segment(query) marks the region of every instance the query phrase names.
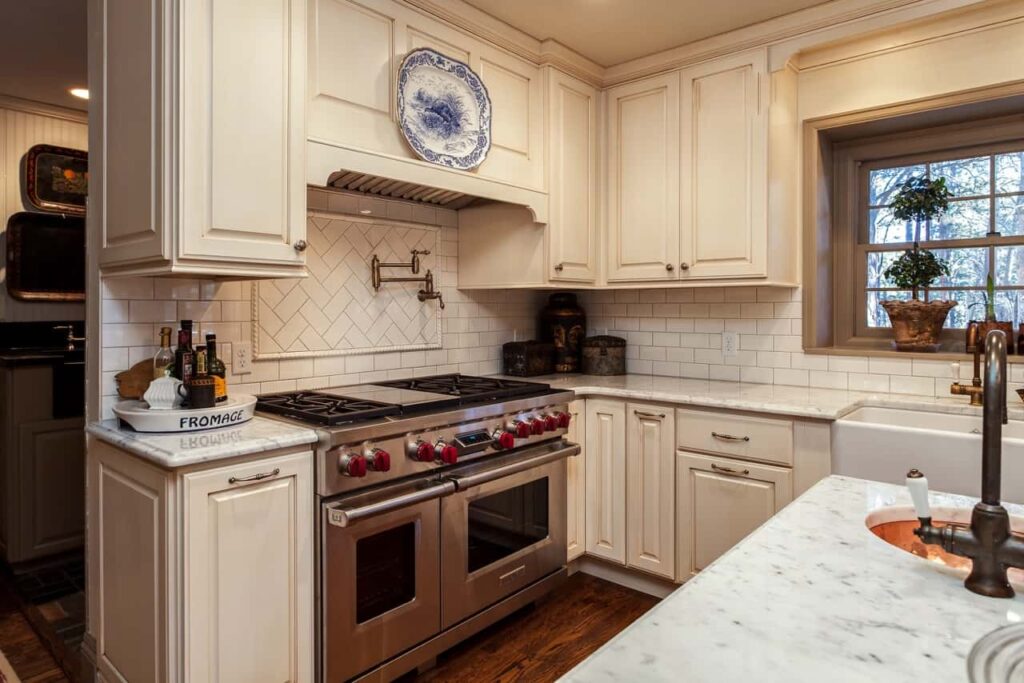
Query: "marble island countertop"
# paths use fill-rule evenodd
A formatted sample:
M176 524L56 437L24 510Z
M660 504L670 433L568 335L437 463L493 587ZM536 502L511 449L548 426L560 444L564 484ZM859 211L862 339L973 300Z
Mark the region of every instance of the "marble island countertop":
M644 375L598 376L560 374L526 378L508 378L547 383L553 388L572 390L578 395L671 403L826 420L836 420L860 407L877 406L962 414L981 415L981 407L970 406L968 397L935 397L746 383L689 379ZM1024 419L1024 405L1012 392L1009 396L1009 411L1011 419Z
M687 681L692 683L729 681L802 682L920 681L961 683L967 680L966 658L974 642L993 629L1024 619L1024 596L1007 599L986 598L969 592L962 585L963 574L908 554L875 537L864 524L868 512L904 505L907 519L913 517L905 487L837 476L824 479L566 675L562 681L592 683L602 681ZM938 519L940 507L971 508L976 499L932 492L931 501ZM1006 505L1012 515L1024 514L1024 506Z
M268 451L316 443L318 437L315 430L257 416L250 421L240 425L226 428L176 433L143 433L121 427L115 418L89 424L86 429L89 434L105 442L125 450L162 467L172 469L222 459L262 453Z

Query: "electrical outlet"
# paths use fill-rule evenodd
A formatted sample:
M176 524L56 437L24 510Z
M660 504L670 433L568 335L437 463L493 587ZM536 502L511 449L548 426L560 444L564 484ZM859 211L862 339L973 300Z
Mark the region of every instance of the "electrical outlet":
M232 344L232 374L237 375L248 374L252 372L252 353L251 342L245 341L237 341Z
M722 353L724 358L736 357L739 345L739 333L732 331L727 331L722 333Z

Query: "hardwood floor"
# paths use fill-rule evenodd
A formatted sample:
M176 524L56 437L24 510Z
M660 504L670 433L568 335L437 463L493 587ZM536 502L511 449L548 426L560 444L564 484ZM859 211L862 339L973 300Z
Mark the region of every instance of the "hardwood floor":
M16 599L9 591L8 586L0 580L0 650L23 683L62 683L70 681L19 609Z
M656 604L658 599L582 573L571 576L564 586L541 601L532 609L521 610L440 656L436 667L420 675L407 678L418 683L462 683L527 681L534 683L553 681L568 671Z

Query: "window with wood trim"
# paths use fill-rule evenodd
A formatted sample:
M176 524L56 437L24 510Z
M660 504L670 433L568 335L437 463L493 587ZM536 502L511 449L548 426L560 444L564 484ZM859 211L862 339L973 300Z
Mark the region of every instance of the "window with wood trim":
M927 297L957 300L946 322L942 345L952 351L961 348L967 321L984 318L987 277L992 276L996 288L995 303L998 320L1024 322L1024 123L1018 119L989 121L838 143L833 148L833 264L837 346L884 348L891 337L890 322L879 302L885 299L910 299L911 291L898 289L883 273L914 242L915 223L894 219L890 205L902 184L910 177L944 178L952 195L947 212L940 218L920 225L920 244L948 262L951 272L928 289Z

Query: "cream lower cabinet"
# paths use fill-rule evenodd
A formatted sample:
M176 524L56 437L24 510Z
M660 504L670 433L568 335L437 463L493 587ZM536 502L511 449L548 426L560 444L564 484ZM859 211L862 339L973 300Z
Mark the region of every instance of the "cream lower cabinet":
M586 553L621 564L626 563L626 407L624 402L596 399L587 399L584 452L586 459Z
M307 451L261 458L253 461L183 472L163 470L94 439L88 452L88 598L90 606L86 642L102 680L126 680L135 683L177 681L221 683L295 683L312 681L314 656L313 524L312 453Z
M767 520L792 500L792 469L709 455L698 454L679 450L676 460L678 579L682 581L697 573Z
M306 216L305 204L306 0L155 0L151 2L111 2L90 0L90 223L101 236L99 263L105 275L177 274L237 277L292 277L304 275Z
M567 559L571 561L582 555L586 546L586 460L585 451L567 460ZM585 400L571 401L569 408L571 421L565 438L573 443L582 444L586 433Z

